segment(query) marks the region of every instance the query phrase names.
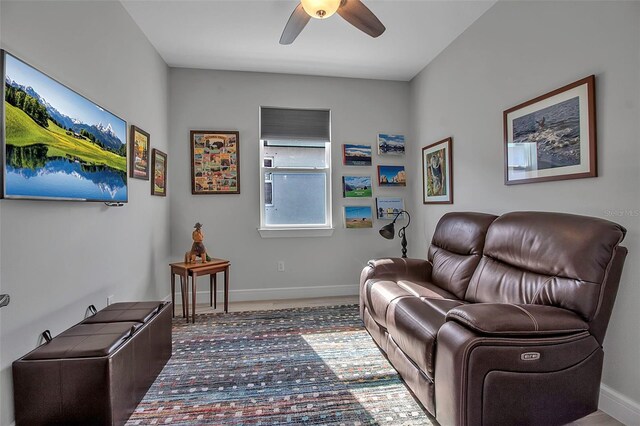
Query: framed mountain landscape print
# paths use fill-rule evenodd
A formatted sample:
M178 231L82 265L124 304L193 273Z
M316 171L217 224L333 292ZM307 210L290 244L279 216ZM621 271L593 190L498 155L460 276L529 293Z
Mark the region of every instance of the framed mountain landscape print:
M371 166L372 162L372 149L371 145L355 144L343 144L343 164L350 166Z
M593 177L597 176L596 151L595 76L592 75L504 111L505 162L504 166L505 184L509 185L536 182Z
M378 155L405 155L405 135L393 134L379 133L377 138L378 140Z
M191 142L192 195L210 194L240 194L239 135L238 131L202 131L196 130L190 132Z

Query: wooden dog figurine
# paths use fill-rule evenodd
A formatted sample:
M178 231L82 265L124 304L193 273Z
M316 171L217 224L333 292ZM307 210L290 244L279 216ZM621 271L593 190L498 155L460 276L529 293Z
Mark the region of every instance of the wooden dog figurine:
M190 251L185 253L185 263L196 263L197 256L198 258L199 256L204 264L211 259L207 254L206 249L203 243L204 237L202 230L202 226L200 223L196 223L194 227L195 229L192 234L193 243L192 247Z

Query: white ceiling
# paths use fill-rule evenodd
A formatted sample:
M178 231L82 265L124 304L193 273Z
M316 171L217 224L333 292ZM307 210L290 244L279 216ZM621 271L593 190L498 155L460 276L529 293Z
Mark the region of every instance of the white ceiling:
M282 31L298 1L294 0L121 0L125 8L169 66L177 67L315 75L409 81L460 34L493 5L496 1L430 0L364 0L365 4L374 12L387 28L386 32L377 39L371 38L346 22L337 14L323 21L312 19L292 45L284 46L278 43Z

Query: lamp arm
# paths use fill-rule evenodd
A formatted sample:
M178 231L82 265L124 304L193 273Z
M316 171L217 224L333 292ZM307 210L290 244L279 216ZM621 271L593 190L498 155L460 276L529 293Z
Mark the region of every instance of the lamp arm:
M406 228L410 225L411 219L410 215L407 211L403 210L396 215L396 219L400 214L405 213L406 213L408 217L408 221L406 225L401 228L398 233L398 236L401 237L402 257L402 258L406 258L407 256L407 247L406 232ZM395 218L394 221L395 223Z
M403 211L398 212L395 217L392 223L392 224L396 224L395 223L400 214L406 213L407 217L408 217L408 221L406 225L402 227L398 234L399 237L403 236L399 233L409 226L411 222L411 218L410 213L405 210L401 210Z

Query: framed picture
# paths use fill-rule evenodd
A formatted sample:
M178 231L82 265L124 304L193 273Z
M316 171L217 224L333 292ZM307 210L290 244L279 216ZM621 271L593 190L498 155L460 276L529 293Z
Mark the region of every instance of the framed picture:
M133 125L131 125L131 134L130 138L131 142L130 167L130 177L146 180L149 180L149 164L150 142L150 134Z
M372 162L372 149L371 145L343 144L343 164L350 166L371 166Z
M595 76L592 75L568 85L504 111L505 160L504 165L505 181L507 185L547 181L593 177L597 176L596 149L595 84Z
M152 154L152 163L153 177L151 185L151 195L162 196L167 196L167 154L157 149L153 149Z
M378 166L378 184L381 186L406 186L406 174L404 166L380 165L382 166Z
M422 150L423 197L423 204L453 204L453 174L452 151L452 138L447 138L425 147Z
M345 206L345 226L347 229L368 228L372 228L372 210L371 206Z
M378 136L378 155L405 155L405 135L389 134L380 133Z
M240 194L240 188L239 131L203 131L195 130L190 132L191 146L192 194L196 195L209 194Z
M392 220L396 218L396 216L400 219L404 219L404 213L398 214L404 210L404 202L402 198L392 197L377 197L376 200L376 211L378 219L387 220Z
M370 176L343 176L343 197L348 198L363 198L372 196L372 182Z

